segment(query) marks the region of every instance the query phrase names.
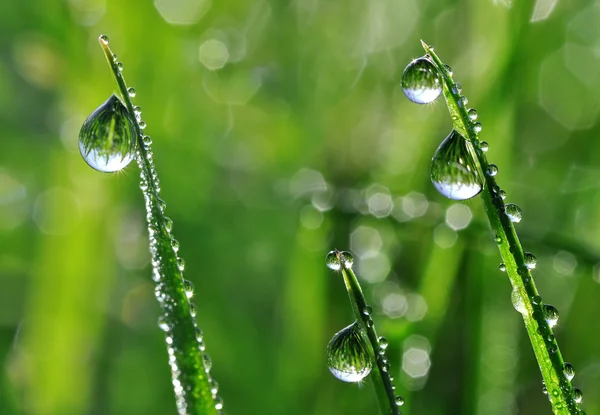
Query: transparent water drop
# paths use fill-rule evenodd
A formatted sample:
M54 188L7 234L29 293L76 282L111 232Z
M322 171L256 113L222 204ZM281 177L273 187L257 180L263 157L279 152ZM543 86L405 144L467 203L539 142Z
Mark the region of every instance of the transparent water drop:
M481 141L479 144L479 147L482 152L487 152L489 148L489 144L485 141Z
M404 401L405 402L403 397L399 396L398 396L395 398L395 402L397 406L401 406L404 405Z
M144 129L146 128L146 123L143 121L139 121L138 126L139 124L139 128L143 130Z
M505 212L508 217L511 221L515 223L519 223L521 221L522 217L522 211L520 207L515 204L507 204L505 207Z
M403 73L401 83L402 89L406 97L413 102L419 104L425 104L430 103L438 98L442 91L442 83L438 72L433 63L426 57L421 57L410 62L405 69Z
M481 123L477 122L476 121L473 125L473 129L475 133L477 133L481 132L482 128L482 127Z
M195 334L197 342L202 343L203 343L204 337L203 331L198 327L196 327L195 332Z
M494 164L489 164L487 170L487 174L492 177L496 176L498 172L498 167Z
M366 305L362 311L365 316L370 316L372 312L372 307L368 305Z
M341 261L345 269L351 269L353 265L354 261L353 255L349 252L347 251L343 251L340 253L341 259Z
M445 64L443 64L444 69L447 71L449 76L451 77L453 76L453 72L451 67L449 65Z
M184 280L184 289L187 297L189 298L193 297L194 291L194 286L192 282L188 280Z
M224 406L224 404L222 400L223 399L218 396L214 398L214 405L216 410L222 410Z
M328 344L326 353L327 365L331 373L337 378L346 382L358 382L365 378L372 370L373 364L359 324L355 321L354 323L336 333Z
M166 317L161 315L158 319L158 325L160 329L166 332L170 331L170 327L167 321Z
M501 263L498 268L501 272L505 272L506 270L506 265L503 263Z
M142 139L143 139L143 141L146 146L150 146L152 144L152 140L150 136L146 135L144 135Z
M525 252L524 255L524 259L526 267L531 270L536 268L537 260L537 259L533 253L529 252Z
M478 114L476 110L472 108L468 110L468 115L469 119L473 121L477 120L478 116Z
M195 305L196 304L190 303L189 306L190 311L190 315L193 317L196 317L197 313L197 309Z
M564 373L567 379L570 381L574 378L575 374L575 371L573 365L567 362L565 362L564 365Z
M113 94L84 121L79 134L79 149L83 158L90 167L102 172L115 172L124 168L134 159L137 148L136 134L134 122L126 108L117 96Z
M527 309L526 308L522 297L516 288L512 291L511 295L511 299L514 309L523 314L527 313Z
M209 382L210 386L210 391L214 398L218 392L218 384L212 377Z
M185 260L184 262L183 258L177 258L177 266L180 271L184 271L185 267Z
M378 341L379 347L381 351L385 351L387 348L389 344L388 340L384 337L379 337Z
M581 390L577 388L574 388L573 390L573 394L575 402L579 404L580 403L581 403L583 399L583 395Z
M500 190L500 192L498 193L501 199L503 200L505 199L507 195L505 191L504 190Z
M171 233L173 228L173 220L168 217L165 217L165 223L164 221L165 228L168 233Z
M559 313L557 309L553 306L549 304L547 304L543 306L544 317L548 325L552 328L557 324L559 317Z
M458 105L461 107L465 107L468 103L468 98L465 96L461 96L458 101Z
M480 193L484 186L484 182L476 162L473 157L469 147L471 144L461 135L455 130L452 131L437 149L432 159L431 170L431 179L436 189L445 197L455 200L465 200L473 197Z
M179 251L180 245L179 241L173 238L171 241L171 245L174 252L177 253Z
M121 71L125 68L124 67L123 63L119 62L117 62L117 67L119 71Z
M372 319L370 318L368 318L365 323L368 328L371 328L372 327L374 323Z
M533 304L538 305L542 303L542 299L541 296L537 295L536 295L532 297L531 300Z
M107 35L101 35L99 38L99 39L103 44L108 45L109 41L109 39Z
M327 267L335 271L337 271L341 270L341 263L339 255L338 256L339 252L336 250L332 251L330 251L326 256L325 262Z
M209 373L212 368L212 361L209 355L205 353L202 355L204 367L206 372Z
M136 96L136 89L132 87L129 87L127 90L127 92L130 98L131 96L132 98Z
M142 110L140 106L135 106L133 107L134 111L134 114L137 116L141 114L142 112Z

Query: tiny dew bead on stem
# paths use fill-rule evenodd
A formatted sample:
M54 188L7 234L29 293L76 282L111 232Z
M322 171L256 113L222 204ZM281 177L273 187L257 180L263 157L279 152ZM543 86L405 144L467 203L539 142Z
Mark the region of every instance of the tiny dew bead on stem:
M480 192L503 262L500 266L500 271L506 271L513 287L511 296L515 309L521 313L542 375L545 389L555 415L584 415L578 405L582 400L581 391L570 384L575 372L571 364L565 364L552 330L558 319L558 311L550 305L543 303L530 272L535 268L536 260L532 253L524 253L514 227L522 218L522 211L516 204L504 204L506 193L495 183L498 167L488 162L485 154L488 148L487 143L479 141L478 136L482 129L476 110L465 108L468 101L461 93L461 88L453 79L453 72L438 57L430 46L422 42L426 56L410 63L404 73L403 78L416 61L420 61L420 69L428 75L414 85L403 81L403 89L410 100L419 103L431 102L438 96L437 89L443 92L453 123L454 144L447 145L450 136L440 146L432 163L432 180L437 189L445 196L453 199L474 197ZM462 168L452 170L435 158L442 149L447 164L461 160ZM414 91L425 87L431 89L425 93L421 92L417 95L432 100L413 100ZM471 156L474 163L464 163ZM476 189L481 178L481 189ZM456 180L455 174L463 174Z

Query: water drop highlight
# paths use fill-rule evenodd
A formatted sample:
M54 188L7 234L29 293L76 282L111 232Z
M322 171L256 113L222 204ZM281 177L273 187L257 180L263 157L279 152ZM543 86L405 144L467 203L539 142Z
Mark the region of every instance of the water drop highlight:
M430 103L438 98L442 91L442 83L438 72L433 63L426 57L421 57L410 62L403 72L401 83L402 89L406 97L413 102L419 104L425 104Z
M455 200L464 200L472 198L481 192L484 185L484 181L470 150L471 143L467 140L455 130L452 131L437 149L432 159L431 170L431 179L436 189L445 197Z
M362 380L371 372L373 365L369 354L367 345L358 322L355 322L334 335L327 347L326 355L327 365L331 373L337 378L345 382L358 382Z
M79 134L79 149L83 158L90 167L102 172L115 172L124 168L134 159L137 146L135 123L128 111L118 97L113 94L84 121Z

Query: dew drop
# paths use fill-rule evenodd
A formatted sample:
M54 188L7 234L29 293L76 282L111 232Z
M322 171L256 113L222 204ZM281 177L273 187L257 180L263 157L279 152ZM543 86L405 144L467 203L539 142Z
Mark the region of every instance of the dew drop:
M538 305L542 303L542 299L541 296L537 295L536 295L532 297L531 300L533 304Z
M178 252L180 247L180 243L175 239L172 239L171 241L171 245L174 252L176 253Z
M134 97L136 96L136 89L132 87L129 87L127 90L128 95L133 98ZM137 108L139 108L138 106Z
M119 71L122 71L124 67L124 66L121 62L117 62L117 67Z
M497 175L498 171L498 167L494 164L489 164L487 170L487 172L488 176L493 177Z
M99 39L104 45L108 45L109 41L109 39L107 35L101 35L99 38Z
M473 121L477 120L478 116L478 114L476 110L472 108L468 110L468 115L469 119Z
M372 307L368 305L366 305L362 311L365 316L370 316L372 312Z
M575 371L573 365L567 362L565 362L564 365L564 373L567 379L570 381L574 378L575 374Z
M146 135L144 135L142 139L144 143L146 146L150 146L152 144L152 140L150 136Z
M164 221L165 228L168 233L171 233L173 228L173 220L168 217L165 217L165 223Z
M196 327L195 332L195 334L197 342L202 343L203 343L204 335L202 330L198 327Z
M483 188L484 183L476 163L469 149L470 143L461 135L455 130L452 131L437 149L432 159L431 170L431 179L436 189L444 196L454 200L465 200L473 197L480 193Z
M194 286L192 282L188 280L184 280L184 288L187 298L191 298L193 296L194 292Z
M211 378L209 382L210 386L210 390L213 397L217 395L218 391L218 384L215 380Z
M506 265L503 263L501 263L498 268L501 272L505 272L506 270Z
M339 271L341 268L341 264L337 249L333 251L330 251L326 256L325 262L327 267L335 271Z
M143 130L144 129L146 128L146 123L143 121L139 121L138 126L139 124L139 128Z
M214 405L216 410L222 410L224 406L224 404L222 400L223 399L218 396L214 398Z
M543 306L544 317L548 325L552 328L557 324L559 317L559 313L557 309L553 306L549 304L547 304Z
M468 98L465 96L461 96L458 101L458 105L461 107L465 107L468 103Z
M575 402L579 404L580 403L581 403L583 399L583 395L581 390L577 388L574 388L573 390L573 394Z
M481 141L479 144L479 147L482 152L487 152L489 148L489 144L485 141Z
M403 406L405 401L404 401L403 397L399 396L398 395L395 399L395 402L397 406Z
M185 267L185 260L184 262L183 258L177 258L177 266L180 271L184 271Z
M511 299L514 309L523 314L527 313L527 309L526 308L522 297L518 291L517 289L513 289L512 293L511 294Z
M372 370L373 364L365 341L358 322L354 323L336 333L328 344L326 353L327 359L327 365L331 373L340 380L347 382L358 382L365 378Z
M368 328L371 328L372 327L374 323L372 319L369 317L366 321L365 323Z
M197 313L197 309L195 305L196 304L190 303L189 306L190 311L190 315L193 317L196 317Z
M419 104L425 104L430 103L438 98L442 91L442 86L439 74L433 63L427 57L421 57L410 62L403 72L401 83L402 89L406 97L413 102Z
M158 325L160 329L166 332L167 332L171 329L170 328L169 324L168 324L165 316L159 316L158 321Z
M505 210L506 214L511 221L515 223L519 223L521 221L522 217L522 211L520 207L515 204L508 204L505 206Z
M79 149L83 158L90 167L102 172L116 172L127 166L135 156L137 145L134 122L126 108L117 96L113 94L84 121L79 134Z
M353 256L350 252L346 251L342 251L340 254L341 258L341 261L345 269L351 269L353 265L354 260Z
M473 130L476 134L477 133L481 132L482 128L482 127L481 123L477 122L476 121L473 125Z
M507 195L505 191L504 190L500 190L499 195L502 200L504 200L505 199Z
M134 111L134 113L137 117L138 116L142 113L141 107L139 106L135 106L133 107Z
M536 268L537 260L537 259L534 254L530 253L531 252L526 252L524 255L524 259L526 267L531 270Z
M443 64L444 69L445 69L450 77L454 76L453 75L453 73L452 68L448 65L447 64Z
M212 368L212 361L209 355L205 353L202 356L203 360L204 368L205 366L205 370L208 374Z
M380 350L386 350L389 344L388 340L384 337L379 337L378 342Z

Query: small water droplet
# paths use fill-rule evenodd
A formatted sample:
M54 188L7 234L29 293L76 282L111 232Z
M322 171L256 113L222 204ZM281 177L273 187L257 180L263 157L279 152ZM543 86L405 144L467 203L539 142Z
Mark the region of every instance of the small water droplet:
M146 135L144 135L142 139L144 143L146 146L150 146L152 144L152 140L150 136Z
M146 191L148 188L148 184L146 180L141 180L140 182L140 186L139 186L142 191Z
M79 149L83 158L90 167L102 172L113 172L121 170L129 164L135 156L137 145L134 122L126 108L117 96L113 94L84 121L79 134Z
M482 127L481 123L477 122L476 121L473 125L473 129L475 133L477 133L481 132L482 128Z
M370 318L368 318L365 323L368 328L371 328L372 327L374 323L372 319Z
M184 262L183 258L177 258L177 266L180 271L184 271L185 267L185 260Z
M368 305L366 305L363 310L363 314L367 316L370 316L372 312L372 307Z
M531 300L534 305L538 305L542 303L542 299L541 296L537 295L534 295L531 299Z
M388 340L384 337L379 337L378 341L379 347L382 350L386 350L389 344Z
M136 89L132 87L131 87L127 89L127 92L130 98L131 96L132 98L136 96ZM135 113L135 108L134 111Z
M481 141L479 144L479 147L482 152L487 152L489 148L489 144L485 141Z
M107 35L101 35L99 38L99 39L103 44L108 45L109 41L109 39Z
M473 121L477 120L478 116L478 114L476 110L472 108L468 110L468 115L469 119Z
M146 128L146 123L143 121L139 121L138 126L139 124L139 128L143 130L144 129Z
M173 220L168 217L165 217L165 223L164 221L166 231L170 234L172 232L173 226Z
M579 404L580 403L581 403L583 399L583 395L581 390L577 388L574 388L573 390L573 394L575 402Z
M574 378L575 374L575 371L573 365L567 362L565 362L564 365L564 373L567 379L570 381Z
M501 272L505 272L506 270L506 265L503 263L501 263L498 268Z
M136 116L141 114L142 112L142 110L140 106L135 106L133 107L134 113Z
M505 199L507 195L505 191L504 190L500 190L499 195L502 200L504 200Z
M124 67L123 63L119 62L117 62L117 67L119 71L122 71Z
M190 314L193 318L194 317L197 315L197 309L195 305L196 304L191 303L189 304Z
M341 263L339 255L338 256L339 252L336 250L332 251L330 251L326 256L325 262L327 267L335 271L337 271L341 270Z
M525 252L524 255L524 259L526 267L531 270L536 268L537 260L537 259L533 253L529 252Z
M218 391L218 384L212 377L209 382L210 386L210 390L213 397L217 395Z
M522 217L522 211L520 207L515 204L508 204L505 206L505 210L506 214L511 221L515 223L519 223L521 221Z
M404 401L403 397L399 396L396 396L395 401L395 402L397 406L403 406L405 401Z
M511 299L514 309L523 314L527 313L527 310L524 303L523 299L517 289L516 288L512 291L511 295Z
M443 64L444 69L445 69L450 77L454 76L453 75L453 73L452 68L448 65L447 64Z
M161 315L158 319L158 325L160 329L166 332L170 331L170 327L165 316Z
M552 328L557 324L559 317L559 313L557 309L553 306L549 304L547 304L543 306L544 317L548 325Z
M192 282L188 280L184 280L184 289L187 297L190 298L193 296L194 290L194 286Z
M473 197L480 193L483 188L484 183L476 163L469 148L472 145L461 135L455 130L452 131L437 149L432 159L431 170L431 179L436 189L444 196L454 200L465 200Z
M458 105L461 107L465 107L468 103L468 98L465 96L461 96L458 100Z
M353 256L350 252L346 251L342 251L340 254L341 258L341 261L345 269L351 269L353 265L354 260Z
M487 174L492 177L496 176L498 172L498 167L494 164L489 164L487 170Z
M203 331L198 327L196 327L195 332L195 334L197 342L202 343L203 341L203 336L204 338Z
M346 382L358 382L365 378L372 370L373 364L365 341L359 323L355 322L334 335L327 347L327 365L332 374L337 378Z
M180 243L175 239L173 238L171 241L171 245L174 252L176 253L178 252L180 247Z
M495 238L495 240L497 244L501 244L502 242L502 238L498 235L496 235Z
M223 401L221 400L223 399L218 396L214 398L214 401L215 409L220 411L221 410L223 409L224 405Z
M205 366L205 370L208 374L212 368L212 361L209 355L205 353L202 356L203 360L204 368Z
M421 57L410 62L403 72L401 83L402 89L406 97L413 102L419 104L431 103L438 98L442 91L442 86L439 74L433 63L426 57Z

